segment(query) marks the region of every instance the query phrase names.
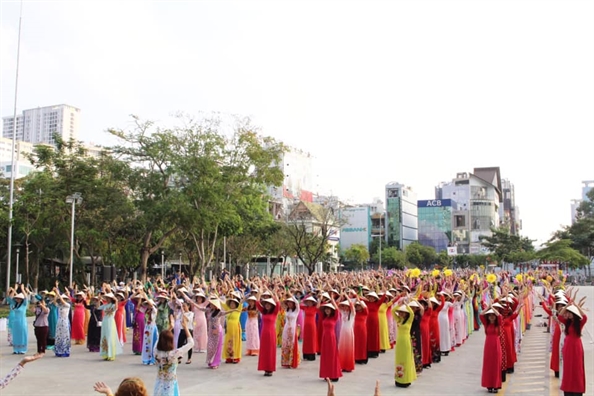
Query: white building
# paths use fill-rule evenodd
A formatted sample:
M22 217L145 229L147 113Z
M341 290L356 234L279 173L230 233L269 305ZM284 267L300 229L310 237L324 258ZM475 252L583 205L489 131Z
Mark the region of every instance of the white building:
M396 182L392 182L387 184L385 188L386 194L386 218L384 219L386 230L385 235L385 239L388 246L394 246L402 250L408 245L418 240L418 218L417 195L412 188Z
M492 168L475 168L473 173L462 172L457 174L455 179L448 183L442 183L436 190L436 199L450 199L456 202L458 209L453 211L452 240L458 248L458 253L473 254L482 254L480 236L492 236L491 228L495 228L500 225L499 208L502 202L500 172L498 167Z
M582 195L581 199L575 199L571 200L571 220L572 224L576 222L577 210L582 202L588 200L587 193L594 188L594 180L590 180L588 181L582 181L583 186L582 187Z
M40 145L17 140L15 143L15 167L18 171L15 176L15 180L26 176L35 169L31 164L26 155L33 153L34 147ZM9 178L11 177L12 159L12 138L0 137L0 171L1 173L0 177ZM86 155L89 157L99 158L105 148L92 144L86 144L82 144L86 151Z
M56 105L24 110L21 114L16 116L16 140L37 144L42 143L55 145L54 135L59 135L65 142L71 139L78 140L79 128L80 109L66 104ZM3 117L3 137L12 139L15 119L11 116Z
M16 141L15 144L15 167L17 171L15 178L16 179L23 177L30 173L34 168L26 157L26 155L32 153L34 145L28 142ZM12 139L1 137L0 140L0 170L2 173L2 177L10 178L12 171Z
M293 205L300 201L309 202L313 202L314 179L312 169L313 157L308 153L291 147L288 152L284 153L283 157L278 165L285 175L282 187L269 187L268 192L271 198L271 212L275 219L279 220L287 217Z
M347 207L339 209L340 229L340 248L343 252L349 249L352 245L359 244L365 246L369 251L372 236L371 211L369 206L361 205L363 206Z

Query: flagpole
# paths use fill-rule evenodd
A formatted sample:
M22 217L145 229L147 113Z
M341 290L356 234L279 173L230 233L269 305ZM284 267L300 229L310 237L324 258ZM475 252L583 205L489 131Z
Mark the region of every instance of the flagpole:
M17 47L16 68L15 80L14 97L13 126L12 141L11 163L10 186L9 209L8 222L7 259L6 288L5 292L7 297L10 286L10 277L12 253L12 228L13 210L14 188L16 161L15 155L16 145L17 119L17 107L18 87L19 67L20 53L21 33L22 19L23 1L21 0L20 5L20 9L18 35Z

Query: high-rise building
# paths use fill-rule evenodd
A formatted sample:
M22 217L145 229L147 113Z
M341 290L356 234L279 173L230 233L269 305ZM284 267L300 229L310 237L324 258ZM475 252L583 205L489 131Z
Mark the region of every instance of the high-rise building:
M411 188L396 182L391 182L386 185L386 242L388 246L394 246L402 250L409 244L418 240L417 198L416 194Z
M499 208L500 225L509 229L510 235L518 235L521 228L521 222L519 216L519 211L515 201L515 189L513 184L508 179L502 179L501 183L503 203Z
M283 156L278 166L284 173L284 179L282 187L269 187L268 192L271 198L270 205L270 210L275 219L279 220L287 217L293 205L300 201L307 202L313 202L313 176L312 167L313 157L308 153L291 147Z
M65 142L71 139L78 140L80 109L66 104L56 105L24 110L21 114L16 116L16 140L37 144L41 143L55 145L55 140L54 136L59 135ZM3 137L12 139L15 120L12 116L3 117Z
M418 212L418 239L419 243L425 246L433 247L438 253L446 249L452 245L452 228L453 212L456 208L456 203L450 199L436 199L432 200L420 200L417 202Z
M34 169L30 162L26 157L27 154L31 154L33 151L34 145L28 142L16 141L15 144L15 168L17 171L14 176L17 179L26 176ZM12 173L12 139L2 137L0 140L0 170L2 173L1 177L10 178Z
M482 252L480 236L492 236L491 228L500 226L499 209L502 202L500 172L498 166L488 168L475 168L473 173L462 172L457 174L455 179L448 183L443 183L436 188L436 199L450 199L456 202L458 208L453 211L453 220L452 225L453 243L458 249L458 253L478 254Z
M594 180L589 180L585 181L582 181L582 195L581 199L575 199L571 200L571 220L572 224L576 222L577 210L583 201L589 200L587 195L589 191L591 191L594 187Z
M587 195L593 188L594 190L594 180L589 180L587 181L582 181L583 186L582 187L582 200L589 200L588 196Z

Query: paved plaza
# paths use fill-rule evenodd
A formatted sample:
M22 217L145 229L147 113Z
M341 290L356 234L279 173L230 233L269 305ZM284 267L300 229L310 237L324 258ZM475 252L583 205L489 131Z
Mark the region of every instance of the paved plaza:
M471 335L464 345L437 364L423 371L416 382L406 389L396 388L393 381L394 351L389 351L365 365L357 365L354 372L345 374L335 385L335 396L372 396L376 380L380 381L382 396L399 394L414 395L487 395L487 391L480 387L484 335L482 329ZM112 362L102 361L98 354L88 352L85 346L73 346L70 358L56 358L51 351L42 359L26 366L22 374L0 393L4 396L15 395L94 395L93 384L97 381L105 381L115 390L123 378L133 376L143 378L151 394L156 375L156 367L141 365L139 356L131 355L131 329L127 334L128 344L124 347L125 353ZM318 376L319 359L314 362L303 361L298 369L280 369L271 377L264 377L262 373L257 371L257 357L244 357L239 365L224 364L217 370L211 370L206 367L204 354L194 354L191 365L181 364L178 369L178 377L181 395L284 395L303 395L326 396L326 385ZM558 385L548 369L548 334L543 332L545 328L538 326L543 317L535 317L531 328L526 333L515 374L508 376L508 380L499 395L558 395ZM583 335L587 378L587 395L594 395L594 320L589 320ZM12 348L7 345L5 332L0 332L0 375L5 375L21 358L12 354ZM579 294L588 296L587 305L590 317L594 311L594 287L582 287ZM30 353L34 353L35 341L31 325L30 338ZM543 315L543 311L538 307L535 315Z

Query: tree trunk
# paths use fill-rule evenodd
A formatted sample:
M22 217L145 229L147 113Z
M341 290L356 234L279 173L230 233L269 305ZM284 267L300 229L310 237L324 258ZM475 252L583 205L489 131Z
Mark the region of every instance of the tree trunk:
M26 284L29 284L30 282L29 260L29 245L28 241L29 239L29 235L27 234L25 238L25 261L24 259L25 265Z
M94 285L92 286L96 285L95 280L96 282L96 260L94 255L92 253L91 255L91 270L90 285L88 286Z
M147 268L148 260L150 256L150 241L152 236L152 232L147 232L143 239L143 245L141 249L140 265L141 273L141 281L146 284Z

